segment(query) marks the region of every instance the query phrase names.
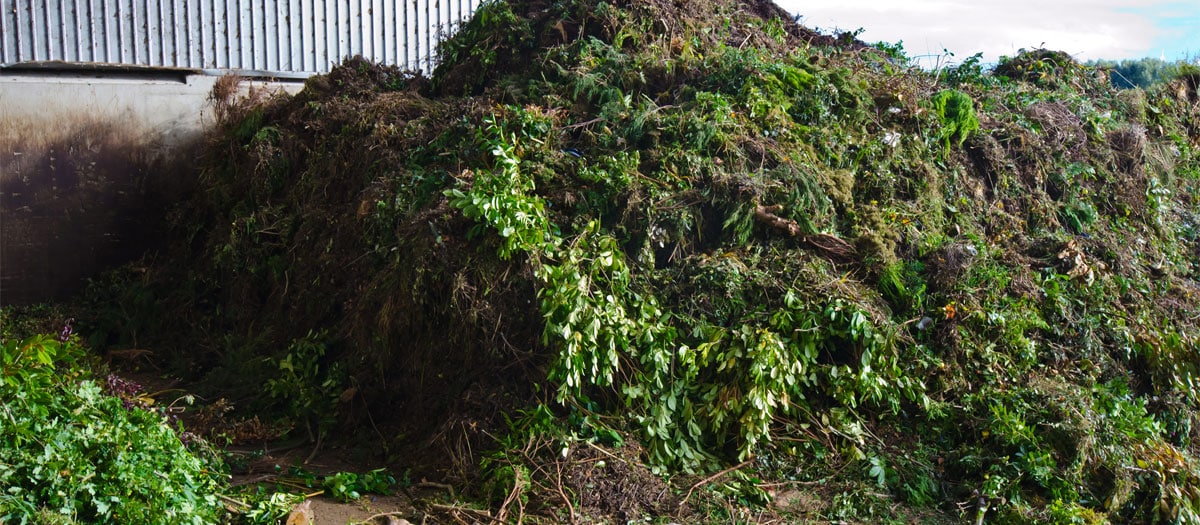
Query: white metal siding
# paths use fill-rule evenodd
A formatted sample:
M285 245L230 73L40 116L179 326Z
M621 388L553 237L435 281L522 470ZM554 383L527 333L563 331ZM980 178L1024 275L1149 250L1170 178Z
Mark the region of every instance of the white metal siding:
M325 72L348 56L361 55L372 61L428 71L435 63L432 51L441 37L451 31L477 8L478 0L0 0L0 64L52 61L296 73Z

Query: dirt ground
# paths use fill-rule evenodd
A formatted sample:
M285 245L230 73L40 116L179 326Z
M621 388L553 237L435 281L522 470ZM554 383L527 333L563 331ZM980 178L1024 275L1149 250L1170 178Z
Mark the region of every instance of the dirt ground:
M395 523L387 518L402 519L413 516L415 510L405 497L397 496L368 496L358 502L350 503L342 503L325 498L319 497L312 499L311 511L314 525L343 525L353 523L379 523Z
M363 464L355 451L333 446L320 450L310 459L306 458L312 453L311 444L287 449L277 453L253 451L254 460L237 467L230 486L241 487L258 484L269 490L284 490L289 492L311 494L305 501L307 505L294 512L287 525L310 523L314 525L336 525L372 523L395 525L407 520L412 523L426 522L424 515L415 502L435 500L449 493L449 487L439 483L415 479L410 487L398 482L390 495L369 494L350 502L340 502L316 489L298 486L285 473L294 465L318 477L338 472L366 472L382 465ZM251 452L244 449L230 451L235 455Z

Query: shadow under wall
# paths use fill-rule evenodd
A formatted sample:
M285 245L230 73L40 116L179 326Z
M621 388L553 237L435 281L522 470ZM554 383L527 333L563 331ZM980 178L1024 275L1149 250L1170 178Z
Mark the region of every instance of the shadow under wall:
M129 128L131 124L109 120L81 119L62 122L6 122L0 140L0 306L22 305L63 300L82 290L87 280L110 268L137 259L158 242L169 189L195 177L181 161L189 147L173 141L173 146L152 134Z

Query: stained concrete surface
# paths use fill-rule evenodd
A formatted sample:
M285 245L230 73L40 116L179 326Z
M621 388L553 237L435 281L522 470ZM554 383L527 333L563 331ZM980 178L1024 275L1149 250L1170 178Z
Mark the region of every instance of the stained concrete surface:
M0 69L0 306L62 300L81 290L87 279L115 265L138 258L152 244L172 189L195 175L188 170L192 146L214 119L208 97L219 77L171 70L163 71L13 71ZM302 83L257 81L243 82L240 90L299 91Z

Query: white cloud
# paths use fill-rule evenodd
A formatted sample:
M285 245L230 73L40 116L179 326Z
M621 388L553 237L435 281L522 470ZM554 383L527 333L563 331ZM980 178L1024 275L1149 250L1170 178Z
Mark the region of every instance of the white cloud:
M830 30L852 31L859 28L866 29L860 38L866 41L902 42L910 56L941 55L944 49L954 52L958 60L983 51L985 61L994 62L1002 55L1014 55L1019 49L1043 47L1068 52L1080 60L1133 58L1141 56L1152 47L1156 32L1155 23L1145 15L1130 13L1127 9L1160 5L1164 0L1015 0L1003 1L931 0L910 0L902 2L891 0L776 0L779 5L794 14L802 15L801 23L807 26Z

